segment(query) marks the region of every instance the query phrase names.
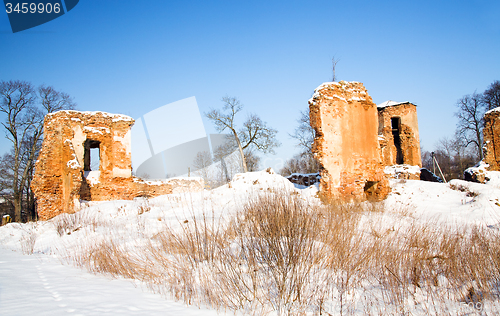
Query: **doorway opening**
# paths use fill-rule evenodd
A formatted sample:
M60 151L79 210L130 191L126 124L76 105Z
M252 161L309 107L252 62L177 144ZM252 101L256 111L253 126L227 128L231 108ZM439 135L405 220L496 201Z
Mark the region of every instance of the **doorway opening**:
M393 134L394 145L396 148L396 164L403 164L404 162L403 155L401 147L401 142L400 133L401 125L401 121L400 117L392 117L391 120L392 136Z

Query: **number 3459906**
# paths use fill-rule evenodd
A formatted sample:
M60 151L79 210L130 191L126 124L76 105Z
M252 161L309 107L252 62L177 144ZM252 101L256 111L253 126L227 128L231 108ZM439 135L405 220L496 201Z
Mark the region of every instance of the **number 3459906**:
M14 6L10 3L6 3L6 12L9 14L14 12L17 13L55 13L60 13L61 9L60 3L54 3L56 4L49 3L43 4L45 3L18 3Z

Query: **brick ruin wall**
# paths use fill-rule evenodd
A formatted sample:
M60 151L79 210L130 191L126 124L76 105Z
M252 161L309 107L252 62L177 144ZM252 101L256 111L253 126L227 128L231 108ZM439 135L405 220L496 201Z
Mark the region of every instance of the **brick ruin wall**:
M483 131L483 141L484 139L483 152L484 156L483 161L489 165L488 170L491 171L500 171L500 108L497 108L487 112L484 117L485 124Z
M203 182L198 179L174 179L167 181L146 181L132 176L131 155L131 139L130 130L135 121L128 116L98 112L60 111L46 115L44 123L44 138L41 151L35 166L35 173L32 183L32 188L37 200L37 210L39 219L46 220L63 213L73 213L79 209L80 201L130 200L136 197L143 196L151 197L183 191L197 191L203 189ZM99 148L99 171L90 171L90 148Z
M486 183L491 180L490 175L487 171L500 171L500 107L499 107L486 112L484 116L483 141L483 158L478 165L468 168L464 171L464 180L481 183Z
M310 121L316 135L313 146L313 153L320 163L321 167L320 196L325 200L341 199L345 201L358 200L383 200L390 191L388 180L384 173L378 137L378 117L377 108L362 83L354 82L347 82L341 81L322 84L315 91L314 95L309 101Z
M378 132L382 158L382 162L385 166L402 165L406 165L422 167L416 106L408 102L395 105L378 108L379 129ZM416 180L420 179L419 173L408 173L404 178Z

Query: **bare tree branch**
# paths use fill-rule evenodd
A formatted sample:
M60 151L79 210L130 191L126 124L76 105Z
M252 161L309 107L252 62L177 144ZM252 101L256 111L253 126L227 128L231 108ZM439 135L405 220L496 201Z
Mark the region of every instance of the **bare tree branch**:
M277 131L271 128L256 115L255 114L249 115L247 119L244 123L242 129L238 132L235 125L235 120L236 114L242 110L243 106L237 98L227 96L221 99L224 102L223 111L214 109L204 115L213 122L219 132L229 129L235 140L239 151L245 173L248 171L244 150L253 147L265 153L274 153L274 148L280 146L280 144L276 139Z
M486 110L490 110L495 108L500 107L500 81L496 80L490 86L483 94L483 101L486 107Z
M23 202L23 194L32 194L30 190L29 185L33 172L34 164L40 148L43 130L43 122L45 114L58 110L74 108L74 104L70 97L66 94L56 91L51 87L42 86L36 90L31 83L23 81L0 81L0 112L6 114L6 118L2 125L6 130L6 136L12 143L12 177L11 188L15 210L15 221L21 221L22 208Z
M484 113L482 100L482 96L476 93L465 96L458 100L456 105L459 110L454 114L458 118L457 129L457 135L463 138L468 147L469 144L474 144L479 158L481 161L483 158L482 145L483 141L482 136L482 130L484 126Z
M297 121L298 125L293 134L288 135L293 138L297 141L296 146L301 149L301 155L306 155L312 157L312 145L314 141L315 134L313 129L310 124L309 111L300 111L300 117Z
M274 148L275 148L281 145L276 139L277 130L271 128L256 115L251 113L248 117L239 133L243 143L242 148L245 149L252 145L260 151L267 153L274 153Z

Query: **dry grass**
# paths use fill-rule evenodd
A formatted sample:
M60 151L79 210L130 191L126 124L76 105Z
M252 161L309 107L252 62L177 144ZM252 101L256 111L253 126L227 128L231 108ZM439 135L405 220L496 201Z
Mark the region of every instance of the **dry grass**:
M211 214L181 222L175 229L167 225L147 242L127 244L118 236L107 236L73 255L74 262L92 271L144 281L153 290L191 304L207 305L222 310L228 309L246 314L264 315L273 312L279 315L348 315L352 314L377 315L405 315L414 314L437 315L465 315L477 311L473 308L498 303L500 276L500 237L498 231L474 225L461 227L454 225L444 227L436 221L423 223L409 216L397 226L388 226L383 220L368 223L362 219L375 215L382 219L385 212L380 205L351 204L322 206L311 206L294 195L269 193L255 196L228 221L219 221ZM63 234L74 230L77 225L64 219L59 230Z
M56 217L52 222L59 236L70 235L75 232L83 228L91 228L95 233L97 227L104 226L108 226L108 223L104 222L96 217L85 211L81 211L73 214L68 214L64 213Z
M37 233L33 230L27 230L23 236L20 241L21 243L21 249L24 254L29 255L33 254L34 248L37 238Z

